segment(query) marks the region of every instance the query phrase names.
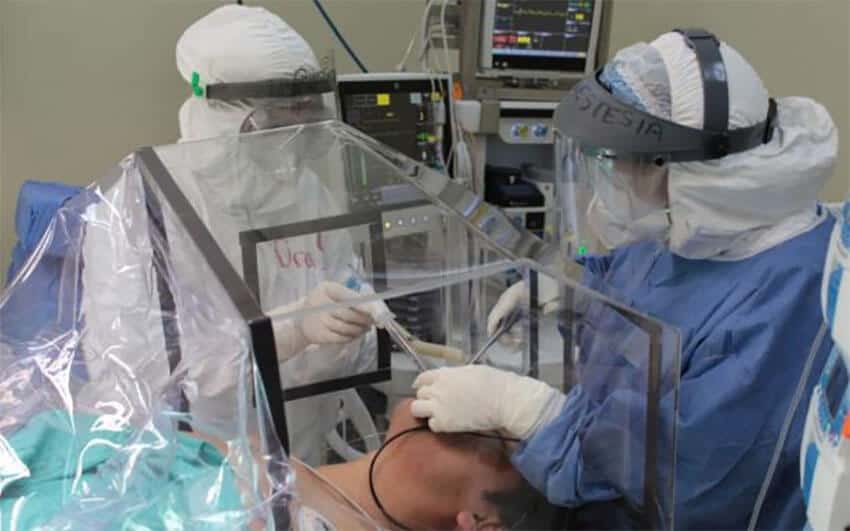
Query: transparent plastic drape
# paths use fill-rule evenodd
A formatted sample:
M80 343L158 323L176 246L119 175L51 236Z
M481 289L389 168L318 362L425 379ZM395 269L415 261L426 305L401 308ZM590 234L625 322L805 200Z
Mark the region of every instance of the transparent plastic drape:
M179 222L156 186L142 177L136 156L130 156L111 175L62 206L35 254L0 299L0 393L2 460L0 510L3 529L58 529L273 528L275 513L286 507L290 469L271 428L266 408L251 405L265 402L254 373L249 325L231 301L192 241L179 230ZM204 386L187 352L203 352L231 377L234 399L215 423L192 417L188 404ZM56 318L38 322L38 300L15 304L33 292L30 283L48 255L62 256ZM202 289L181 275L188 270L204 281Z

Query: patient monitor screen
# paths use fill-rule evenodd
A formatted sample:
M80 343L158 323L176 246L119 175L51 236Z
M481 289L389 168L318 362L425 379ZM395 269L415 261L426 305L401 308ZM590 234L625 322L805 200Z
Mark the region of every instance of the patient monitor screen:
M448 89L445 79L424 79L379 80L340 82L340 94L343 121L413 159L440 170L451 142L447 131L443 126L447 121L448 106L442 104Z
M593 16L595 0L496 0L485 3L484 23L482 39L482 65L485 69L504 70L526 70L584 72L591 46L593 31Z

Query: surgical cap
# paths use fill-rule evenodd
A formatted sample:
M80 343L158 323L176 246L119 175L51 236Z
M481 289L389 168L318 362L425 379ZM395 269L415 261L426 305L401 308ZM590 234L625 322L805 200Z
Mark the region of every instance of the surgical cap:
M599 80L617 97L624 102L644 112L669 120L671 116L671 90L665 64L658 50L645 43L639 43L622 50L606 65Z

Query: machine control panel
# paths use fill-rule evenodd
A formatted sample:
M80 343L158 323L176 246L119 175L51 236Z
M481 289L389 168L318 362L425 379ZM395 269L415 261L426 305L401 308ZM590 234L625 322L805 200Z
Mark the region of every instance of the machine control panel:
M518 139L543 140L547 142L551 142L551 135L549 135L551 127L551 122L527 123L529 122L522 122L514 123L510 126L511 136L514 140Z
M504 102L500 104L499 115L499 135L502 141L509 144L550 144L554 143L553 126L553 117L556 104L546 102Z
M529 143L552 144L554 140L551 120L543 121L525 120L519 119L515 120L503 119L500 125L500 135L505 143Z
M549 125L541 123L534 125L532 130L534 137L539 138L546 138L548 134L549 130Z

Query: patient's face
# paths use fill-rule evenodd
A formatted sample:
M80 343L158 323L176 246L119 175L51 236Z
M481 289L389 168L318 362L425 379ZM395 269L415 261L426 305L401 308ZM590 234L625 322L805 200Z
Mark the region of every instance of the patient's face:
M387 458L387 464L394 468L393 478L411 478L428 486L436 496L445 500L446 506L455 507L454 521L459 513L466 512L475 517L477 529L487 529L489 524L498 524L498 509L484 499L485 492L512 490L520 485L522 479L510 463L505 445L502 441L481 438L463 434L436 434L429 431L422 431L403 436L392 443L393 451ZM387 439L404 430L424 424L410 413L410 399L400 403L391 416ZM451 527L464 527L453 521Z

